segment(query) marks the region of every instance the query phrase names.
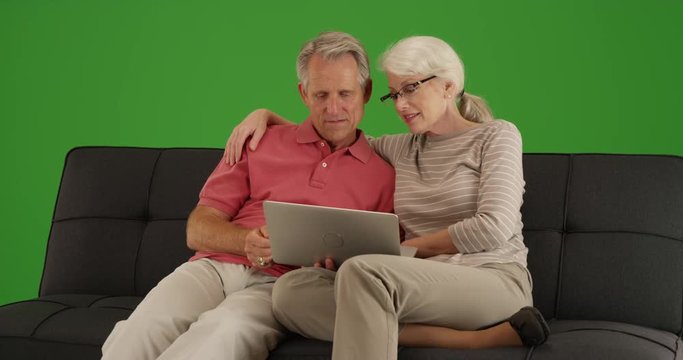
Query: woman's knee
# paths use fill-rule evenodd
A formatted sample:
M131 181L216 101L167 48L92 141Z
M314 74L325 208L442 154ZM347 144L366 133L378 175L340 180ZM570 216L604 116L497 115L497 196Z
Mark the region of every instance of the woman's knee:
M379 272L378 270L386 263L387 255L367 254L369 255L361 255L350 258L343 263L338 270L337 277L346 279L350 278L354 279L372 277L376 277Z

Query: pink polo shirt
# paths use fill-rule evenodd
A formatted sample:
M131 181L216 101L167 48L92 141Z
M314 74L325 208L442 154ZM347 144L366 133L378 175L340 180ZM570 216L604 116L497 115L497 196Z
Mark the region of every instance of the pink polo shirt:
M299 125L270 126L264 135L256 151L244 150L241 160L234 166L227 165L223 158L206 182L200 194L199 204L212 207L227 214L233 223L249 228L256 228L265 225L262 204L264 200L270 200L386 212L393 212L394 169L373 151L361 131L357 131L357 141L349 147L340 149L332 153L327 142L320 138L309 119ZM252 266L245 256L228 253L197 252L190 260L209 257L214 260ZM262 271L278 277L292 268L276 264Z

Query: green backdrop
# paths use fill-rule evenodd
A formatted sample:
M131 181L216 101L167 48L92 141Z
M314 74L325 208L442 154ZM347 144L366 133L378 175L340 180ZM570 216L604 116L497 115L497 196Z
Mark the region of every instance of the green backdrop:
M0 0L0 223L0 304L37 296L48 234L65 153L72 147L86 145L122 145L160 147L222 147L231 127L257 106L272 108L292 119L300 119L307 113L296 92L295 58L301 44L323 30L338 29L352 33L366 45L376 70L376 60L388 44L410 34L428 34L443 38L456 48L466 65L468 91L486 97L497 116L515 122L523 134L525 152L581 152L683 154L683 128L677 105L681 98L683 51L683 1L679 0L463 1L272 1L206 1ZM386 79L375 70L375 93L362 126L372 135L405 131L390 107L379 104L378 97L386 91Z

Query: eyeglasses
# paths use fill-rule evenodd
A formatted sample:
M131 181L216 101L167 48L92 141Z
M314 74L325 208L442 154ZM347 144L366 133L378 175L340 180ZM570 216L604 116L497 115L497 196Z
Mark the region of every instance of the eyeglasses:
M383 102L390 98L395 102L398 98L402 96L409 97L415 93L418 89L420 85L436 77L435 75L429 77L407 85L403 86L399 91L385 95L380 98L380 101Z

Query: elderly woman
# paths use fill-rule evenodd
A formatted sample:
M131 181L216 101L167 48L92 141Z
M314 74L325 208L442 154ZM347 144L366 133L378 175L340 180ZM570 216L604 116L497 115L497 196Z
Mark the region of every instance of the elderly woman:
M399 117L410 129L411 134L385 135L371 140L372 148L396 168L395 211L405 232L404 245L418 248L416 258L381 255L364 255L348 259L336 272L333 262L327 259L321 267L299 269L282 276L276 283L273 294L275 316L289 329L308 337L333 341L333 359L392 359L397 357L397 345L460 348L533 345L543 343L548 335L548 328L541 315L532 305L531 278L526 266L527 249L523 241L521 208L524 189L521 136L516 127L507 121L493 119L490 110L482 99L464 91L464 66L453 49L441 39L425 36L416 36L401 40L390 48L381 58L381 68L388 78L389 92L380 101L392 101ZM254 148L267 121L281 123L287 121L273 113L263 110L254 113L234 132L228 144L228 160L234 160L248 135L254 134L250 145Z

